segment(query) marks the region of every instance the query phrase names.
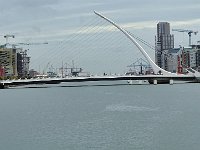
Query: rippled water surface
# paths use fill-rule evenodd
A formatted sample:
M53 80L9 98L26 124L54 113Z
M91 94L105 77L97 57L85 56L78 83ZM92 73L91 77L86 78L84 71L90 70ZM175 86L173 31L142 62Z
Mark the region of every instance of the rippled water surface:
M71 87L66 85L57 87L53 86L49 86L42 88L17 88L0 90L0 149L5 150L86 150L90 149L95 150L128 150L132 149L137 150L198 150L200 146L200 84L176 84L174 85L124 85L102 86L83 86Z

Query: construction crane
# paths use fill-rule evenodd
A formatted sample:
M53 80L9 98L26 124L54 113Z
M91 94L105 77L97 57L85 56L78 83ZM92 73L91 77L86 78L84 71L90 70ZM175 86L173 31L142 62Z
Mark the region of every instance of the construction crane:
M9 37L14 38L16 37L14 35L10 35L6 34L8 35L4 35L4 37L6 40L6 44L8 44L8 38L11 38Z
M128 67L129 67L132 72L132 69L131 69L133 66L134 70L139 70L135 68L138 67L140 67L140 71L139 74L145 74L142 72L146 69L150 69L151 68L149 63L145 60L141 58L139 59L137 59L137 61L133 63L132 64L127 66ZM133 74L131 73L136 74L134 73L138 74L135 72L136 73L131 72L127 72L127 74L131 74L129 73Z
M37 45L48 44L48 42L44 42L40 43L39 42L37 43L17 43L15 44L22 45Z
M21 45L37 45L48 44L48 42L40 42L32 43L34 42L28 43L16 43L12 44L8 43L8 38L15 38L15 35L7 34L3 36L6 40L6 42L5 46L8 45L12 45L14 47ZM2 36L1 34L0 36Z
M172 31L183 32L187 32L189 36L189 47L191 44L191 34L194 33L195 35L199 32L197 31L190 30L182 29L172 29Z
M44 42L40 43L38 42L36 43L14 43L12 44L8 43L4 45L7 46L12 46L12 48L16 48L17 46L24 45L29 45L27 46L32 45L37 45L48 44L48 42Z

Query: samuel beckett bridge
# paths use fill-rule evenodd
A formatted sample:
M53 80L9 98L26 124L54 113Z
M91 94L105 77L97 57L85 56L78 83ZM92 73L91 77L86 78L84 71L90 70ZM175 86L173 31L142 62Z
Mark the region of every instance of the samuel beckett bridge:
M124 29L111 20L99 13L95 11L94 12L95 14L102 19L103 19L119 30L125 36L135 45L146 59L150 65L154 73L154 74L135 76L137 75L111 75L101 76L95 75L97 76L77 77L71 76L70 78L69 76L62 78L64 77L48 78L36 78L30 79L6 80L2 80L0 83L0 88L4 89L3 88L11 86L27 85L36 84L58 84L64 82L76 82L97 81L114 81L125 80L129 81L138 80L146 80L150 83L152 84L165 83L173 84L175 80L176 81L185 81L196 82L200 82L200 73L191 68L187 68L188 74L182 74L172 73L165 70L156 65L141 45L137 42L135 37L129 32Z

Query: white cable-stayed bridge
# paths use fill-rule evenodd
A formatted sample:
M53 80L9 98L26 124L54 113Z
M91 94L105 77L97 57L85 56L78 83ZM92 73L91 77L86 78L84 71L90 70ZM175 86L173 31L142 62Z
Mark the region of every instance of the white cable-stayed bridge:
M157 66L144 49L136 40L131 34L108 18L100 14L101 13L94 12L97 16L109 23L117 29L129 39L133 45L135 45L142 54L144 58L148 61L153 70L154 74L148 75L137 76L123 75L100 76L80 77L75 77L53 78L33 79L15 80L11 80L1 81L0 84L0 88L5 88L5 87L22 85L39 84L57 84L63 82L76 82L97 81L106 81L127 80L147 80L151 83L157 84L158 83L173 83L173 81L187 81L198 82L200 78L200 73L190 68L188 70L189 74L178 74L169 72ZM86 31L80 31L83 32L96 32L87 29ZM61 44L60 48L64 48L63 44L62 46ZM110 30L112 29L108 29L106 30Z

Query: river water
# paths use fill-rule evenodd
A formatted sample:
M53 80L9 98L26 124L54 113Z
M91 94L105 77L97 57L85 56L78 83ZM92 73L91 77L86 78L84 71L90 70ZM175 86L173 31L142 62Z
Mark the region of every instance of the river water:
M100 86L98 85L66 86L68 84L54 86L50 85L39 88L20 88L4 89L0 90L0 149L3 150L87 150L128 150L132 149L137 150L198 150L200 146L200 84L149 85L117 85Z

